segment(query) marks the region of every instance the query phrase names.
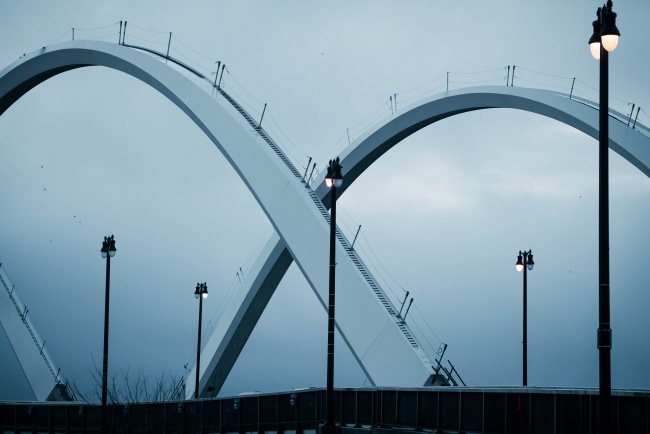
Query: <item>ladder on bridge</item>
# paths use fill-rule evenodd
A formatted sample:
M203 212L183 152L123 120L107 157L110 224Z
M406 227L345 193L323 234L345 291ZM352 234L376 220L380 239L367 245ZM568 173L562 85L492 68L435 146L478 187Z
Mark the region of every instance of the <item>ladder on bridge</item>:
M304 181L302 176L280 148L252 118L249 113L228 94L222 88L217 87L218 93L224 97L241 115L261 138L266 142L273 151L289 169L294 176L304 182L310 197L329 226L331 221L329 213L313 189ZM336 230L336 237L343 247L352 262L356 267L387 311L394 319L405 337L415 349L419 349L419 344L406 325L396 313L394 308L376 281L368 271L365 265L352 248L347 240L338 228Z

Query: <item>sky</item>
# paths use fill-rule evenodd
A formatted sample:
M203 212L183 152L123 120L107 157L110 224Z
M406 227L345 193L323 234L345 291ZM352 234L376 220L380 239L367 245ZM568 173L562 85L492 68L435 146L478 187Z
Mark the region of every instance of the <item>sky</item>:
M272 227L253 197L220 152L180 110L150 87L120 72L94 66L66 72L34 88L0 116L0 263L11 279L62 376L86 393L93 389L92 368L102 363L105 262L99 252L104 235L115 234L117 253L111 262L110 374L121 378L145 374L152 382L164 373L180 378L195 359L198 306L193 294L197 282L207 282L210 296L203 303L204 337L239 284ZM528 385L556 387L598 387L598 264L598 141L557 121L510 109L493 109L453 116L413 134L380 158L339 198L337 221L350 240L362 226L355 246L397 306L408 290L415 301L407 320L433 358L441 344L448 344L446 356L471 386L516 386L521 384L522 276L514 267L519 250L532 250L536 266L528 275ZM550 83L568 92L574 76L578 95L597 101L598 63L591 57L587 44L599 2L550 0L542 4L519 0L434 2L163 1L59 2L0 2L0 69L42 46L71 39L98 38L116 43L120 19L128 21L126 40L164 51L172 31L171 55L197 64L206 75L225 62L224 85L257 117L267 103L264 122L301 172L311 156L320 170L368 127L390 113L389 96L397 96L397 113L422 97L444 91L446 73L450 72L450 89L475 84L505 85L507 66L516 65L514 85L534 87ZM612 350L612 387L650 390L650 315L650 267L645 266L650 210L650 179L610 150L610 227ZM296 266L292 265L257 325L221 392L225 396L251 391L270 392L325 385L327 316ZM647 82L650 3L646 0L614 1L622 39L610 59L610 105L625 113L642 106L638 121L650 124L650 94ZM369 384L340 338L336 347L336 387L361 387ZM2 374L0 399L22 399L12 375ZM15 363L5 342L0 342L3 367Z

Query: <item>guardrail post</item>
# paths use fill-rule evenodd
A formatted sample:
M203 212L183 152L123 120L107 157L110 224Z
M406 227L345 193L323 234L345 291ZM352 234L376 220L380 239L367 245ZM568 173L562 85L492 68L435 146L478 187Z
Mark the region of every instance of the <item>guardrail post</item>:
M260 397L258 396L256 401L257 403L257 430L258 434L261 434L260 428L261 430L260 419Z
M634 129L638 118L639 113L641 109L640 105L637 109L637 112L634 123L633 124L632 129Z
M354 394L355 408L354 420L355 424L354 426L355 428L359 428L360 426L359 422L358 407L358 390L355 390Z
M461 391L458 395L458 428L460 433L462 433L462 412L463 414L462 405L462 393Z
M379 427L383 427L383 416L384 412L383 407L383 391L381 390L379 391L378 392L379 396L378 397L378 405Z
M420 425L419 415L420 413L420 395L419 391L416 391L416 399L415 420L415 426L414 430L417 431L422 431L422 430L419 425Z
M394 416L394 420L396 425L399 420L399 407L400 395L399 391L396 391L395 394L395 405L394 409L395 413Z
M504 401L504 421L503 425L506 432L507 432L507 424L508 420L507 416L508 410L507 395L505 392L503 397ZM514 74L514 67L513 69L513 76Z
M266 102L264 105L264 106L260 121L259 120L258 127L261 127L261 125L265 112L267 104Z
M171 42L172 34L172 32L170 32L166 56L166 62L167 64L167 59L169 59L169 54Z
M440 392L436 392L437 397L436 402L436 422L437 428L441 428L441 422L440 424L441 418L441 407L441 394ZM436 432L441 432L441 430L437 430Z
M482 400L482 411L481 426L481 430L485 432L485 394L486 396L485 392L481 392Z
M553 434L557 433L557 422L558 424L557 417L558 409L557 396L555 393L553 396Z

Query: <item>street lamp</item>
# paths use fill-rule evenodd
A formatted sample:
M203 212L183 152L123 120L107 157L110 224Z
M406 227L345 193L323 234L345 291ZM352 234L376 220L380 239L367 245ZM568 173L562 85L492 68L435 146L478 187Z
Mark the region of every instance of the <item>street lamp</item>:
M109 237L104 237L101 250L100 250L102 258L106 258L106 275L105 298L104 338L103 349L102 393L102 406L101 410L102 428L103 432L107 432L106 428L107 416L107 381L108 359L108 347L109 325L109 310L110 288L110 259L115 256L116 250L114 236L112 235Z
M609 263L609 199L608 174L608 53L616 48L620 34L615 23L617 14L612 11L612 1L608 0L607 4L597 10L597 19L593 23L593 33L589 41L591 53L600 62L599 117L599 325L597 333L597 344L599 352L599 376L601 413L600 418L601 432L609 434L612 428L611 411L611 356L612 334L610 319L610 286Z
M198 332L197 355L196 375L195 388L195 399L198 399L199 395L199 384L200 362L201 337L202 319L202 300L208 296L207 283L197 283L197 285L194 294L195 298L199 299L199 313Z
M343 179L339 157L334 160L330 160L325 180L327 188L330 188L331 196L330 239L329 282L328 326L327 378L326 399L326 419L323 429L323 434L338 432L333 422L333 394L334 372L334 349L335 327L335 274L336 258L335 251L336 229L336 198L337 188L342 187Z
M523 278L523 339L522 343L523 345L523 386L527 386L527 271L533 269L534 265L532 250L525 252L519 251L519 253L516 265L516 270L519 272L524 271Z

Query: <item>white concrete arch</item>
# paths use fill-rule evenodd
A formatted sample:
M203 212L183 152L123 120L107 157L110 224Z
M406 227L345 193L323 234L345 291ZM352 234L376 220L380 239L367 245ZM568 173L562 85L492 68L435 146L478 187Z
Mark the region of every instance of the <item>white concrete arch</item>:
M221 326L226 326L226 333L214 333L222 339L211 339L204 350L203 360L211 360L201 368L200 392L203 397L219 390L272 294L290 263L294 259L322 304L326 306L328 280L327 261L329 225L327 213L311 188L305 185L281 153L270 145L261 129L255 127L255 135L249 132L251 126L230 106L214 99L186 77L148 54L119 45L93 41L75 41L51 46L26 55L0 72L0 114L36 85L60 73L85 66L105 66L128 74L151 86L169 99L194 121L222 153L242 179L273 225L279 237L279 244L268 253L273 259L255 273L256 278L247 280L254 290L245 292L245 298L222 317ZM342 261L338 266L338 278L348 290L339 294L339 306L336 325L352 353L372 383L392 386L425 384L432 377L431 360L410 334L407 326L401 323L380 288L372 288L372 278L362 274L360 262ZM349 255L340 243L337 247L339 259ZM193 396L193 384L188 384L187 397ZM220 351L218 358L212 356Z
M297 178L264 141L249 134L242 123L184 76L149 55L117 45L99 42L77 41L52 46L27 55L0 72L0 114L31 88L57 74L83 66L105 66L127 73L158 90L186 113L218 147L245 183L277 230L249 272L241 297L231 303L204 350L202 360L209 360L202 368L200 386L201 396L210 396L219 390L280 280L294 259L325 309L327 289L327 241L328 225L316 203L319 199L328 204L328 192L320 178L315 193ZM348 289L337 296L337 328L372 384L384 386L421 386L431 380L431 359L414 341L409 341L407 328L391 310L392 305L380 303L381 290L373 292L353 261L352 253L339 244L337 256L339 260L337 278ZM595 137L597 133L597 111L587 105L552 92L503 86L468 89L445 93L420 102L368 131L340 155L347 174L342 192L381 155L408 135L438 120L468 111L497 107L522 109L556 119ZM609 146L649 176L650 139L618 122L611 121ZM191 383L187 391L188 398L194 394Z
M470 111L492 108L511 108L529 111L563 122L595 138L598 136L598 112L590 102L569 99L567 95L536 89L491 86L469 88L439 94L420 101L374 126L356 140L340 154L345 172L345 182L340 190L341 194L375 161L393 146L405 138L428 125L445 118ZM259 318L274 289L260 283L269 276L282 276L291 263L291 257L280 238L276 233L267 243L247 275L254 276L228 313L228 320L219 324L205 350L207 357L213 357L211 365L214 369L214 388L218 391L235 361L229 349L235 343L240 342L245 332L240 325L251 322L240 319L249 316ZM614 119L610 122L610 147L620 154L650 177L650 138ZM323 173L315 183L317 197L329 208L329 191L325 186Z
M557 120L573 127L594 138L598 139L598 113L595 103L582 100L570 99L568 95L537 89L492 86L467 88L451 92L442 93L420 101L372 127L339 154L345 171L345 182L339 190L341 194L375 161L388 150L405 138L428 125L451 116L476 110L494 108L510 108L524 110ZM220 387L234 362L228 358L228 342L238 342L230 337L237 333L237 318L261 315L265 302L270 298L272 290L257 282L269 276L283 274L291 263L291 257L278 236L274 235L267 243L249 272L249 276L255 276L230 312L231 324L220 324L211 339L208 349L214 354L211 363L219 380L215 383ZM649 177L650 175L650 138L615 118L611 118L609 146ZM324 184L324 172L316 181L316 195L329 209L329 190ZM638 125L648 134L648 128ZM624 118L623 114L617 113L618 118Z
M443 93L419 101L403 110L393 117L370 128L341 153L341 163L345 168L346 181L343 190L348 186L375 161L388 150L405 138L428 125L446 118L471 111L494 108L508 108L526 111L554 119L572 127L598 140L598 104L582 99L570 99L568 94L545 90L507 86L487 86L485 87L471 87ZM647 176L650 176L650 132L647 127L637 124L637 129L633 129L620 120L627 116L610 110L610 128L609 147L627 160ZM319 178L317 191L320 197L324 197L327 193L323 180ZM638 129L643 129L646 135L642 134Z

